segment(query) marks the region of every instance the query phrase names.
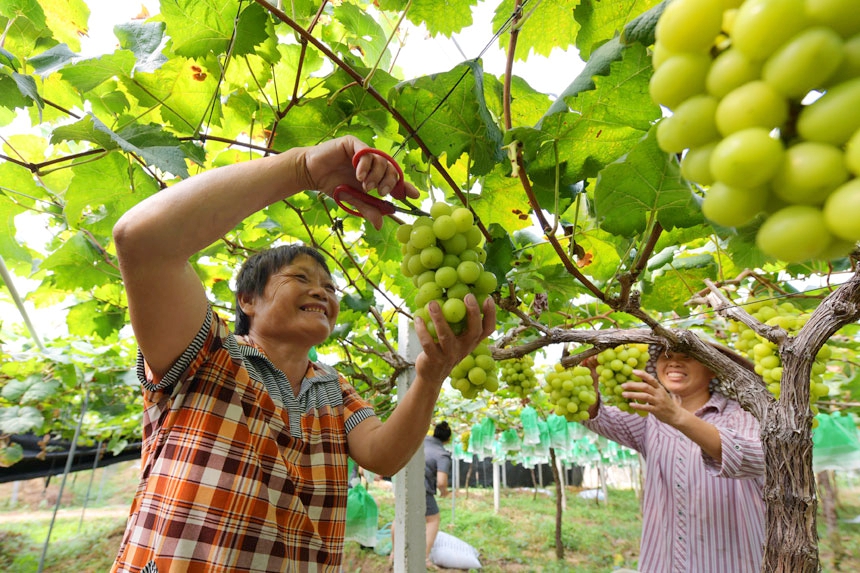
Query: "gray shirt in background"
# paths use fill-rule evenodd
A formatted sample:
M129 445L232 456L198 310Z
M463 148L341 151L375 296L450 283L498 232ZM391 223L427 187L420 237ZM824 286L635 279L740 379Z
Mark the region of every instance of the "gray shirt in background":
M425 489L427 494L431 496L435 496L437 489L437 472L440 471L449 475L451 474L452 462L451 454L445 449L443 444L439 439L432 436L427 436L424 440L425 470Z

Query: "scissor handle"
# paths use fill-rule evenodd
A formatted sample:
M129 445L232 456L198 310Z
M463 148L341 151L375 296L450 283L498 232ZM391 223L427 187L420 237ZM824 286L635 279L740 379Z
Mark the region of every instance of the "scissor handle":
M351 199L356 199L378 209L382 215L390 215L395 214L396 210L393 204L389 202L373 196L363 191L348 185L342 184L334 188L333 197L338 206L352 215L360 217L364 216L359 211L348 206L347 202Z
M398 200L404 200L406 196L403 171L395 159L381 150L373 148L364 148L355 153L352 162L354 168L357 168L360 158L368 154L372 154L377 155L388 161L394 168L398 176L397 182L389 194L394 198Z

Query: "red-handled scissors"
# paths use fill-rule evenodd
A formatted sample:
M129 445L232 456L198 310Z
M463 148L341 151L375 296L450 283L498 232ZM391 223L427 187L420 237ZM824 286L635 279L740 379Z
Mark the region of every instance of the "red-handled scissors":
M422 215L426 214L409 203L406 198L406 191L402 169L393 157L380 150L373 148L364 148L355 154L352 161L353 166L357 168L360 158L367 154L378 155L390 163L396 171L398 178L396 183L390 193L392 197L406 204L409 208L401 208L388 201L370 195L364 191L345 184L340 185L335 188L332 195L338 206L354 216L363 216L359 211L350 207L346 203L353 203L354 199L378 209L383 216L400 212L415 215Z

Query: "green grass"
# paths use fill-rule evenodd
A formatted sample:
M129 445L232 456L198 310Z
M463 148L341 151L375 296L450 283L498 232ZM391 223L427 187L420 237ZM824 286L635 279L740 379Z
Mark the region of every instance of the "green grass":
M578 497L576 488L567 489L567 508L563 516L561 537L564 548L564 559L557 562L555 548L555 495L524 489L502 491L499 512L494 511L492 489L457 490L453 521L450 498L440 500L442 529L479 549L483 573L537 572L548 573L609 573L620 566L635 569L641 530L638 501L633 490L610 490L607 503ZM101 485L101 502L89 501L83 525L79 531L81 505L86 493L88 472L82 472L77 480L68 483L63 508L68 511L55 524L44 570L49 573L102 573L109 570L121 540L127 508L134 490L135 480L128 477L136 471L130 466L126 469L116 468L103 483L97 473L93 491ZM32 488L31 494L22 497L18 507L0 510L0 570L4 573L36 573L53 506L40 488ZM837 565L836 553L821 516L818 521L822 572L827 573L860 571L860 525L843 521L860 515L860 490L855 482L840 486L839 537L841 556ZM381 573L390 571L389 559L348 541L345 548L344 573ZM394 520L394 497L392 489L373 484L369 490L379 505L379 526ZM104 517L97 506L120 508L111 517ZM9 499L7 485L0 487L0 500ZM11 515L24 513L26 521L13 522Z
M54 526L45 561L45 572L104 572L110 570L120 541L125 520L121 518L109 518L87 519L79 530L80 518L58 518ZM0 570L9 573L31 573L37 571L48 529L48 522L40 521L0 525Z

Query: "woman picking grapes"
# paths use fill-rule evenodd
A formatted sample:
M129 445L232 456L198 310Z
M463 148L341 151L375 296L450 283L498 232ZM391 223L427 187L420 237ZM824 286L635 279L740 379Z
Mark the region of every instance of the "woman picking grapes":
M723 571L740 572L759 572L763 555L765 506L762 495L764 480L764 457L757 420L736 402L710 388L714 373L701 363L686 354L660 350L656 360L656 378L644 370L632 371L642 380L624 382L622 396L636 413L627 413L598 401L589 408L589 419L582 423L594 432L640 452L646 462L639 570L646 573L687 572L694 573ZM639 416L640 411L651 415Z
M142 475L113 572L205 571L216 572L341 571L347 499L347 455L375 474L394 475L422 444L441 386L451 369L495 329L495 309L491 298L481 308L473 294L466 297L466 324L459 335L452 332L438 303L430 305L428 319L414 324L423 351L416 357L414 382L385 423L334 368L308 360L309 350L331 336L340 309L336 285L321 254L308 246L285 245L258 253L244 263L237 279L237 314L234 333L210 305L203 286L189 260L249 216L271 204L311 188L331 196L342 185L389 194L395 179L391 164L365 152L366 144L348 135L316 145L208 171L185 180L140 202L117 222L114 235L134 333L140 350L138 372L144 396ZM383 213L359 200L358 211L379 229ZM419 191L410 185L405 194L416 198ZM427 331L432 321L436 337Z

